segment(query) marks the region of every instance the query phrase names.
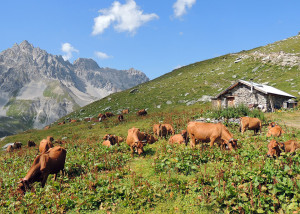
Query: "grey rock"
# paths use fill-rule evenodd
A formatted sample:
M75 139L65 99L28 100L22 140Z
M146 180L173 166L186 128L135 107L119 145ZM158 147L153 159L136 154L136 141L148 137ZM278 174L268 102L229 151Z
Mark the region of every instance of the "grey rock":
M169 101L169 100L165 103L169 105L172 104L172 101Z
M94 101L102 98L112 93L124 90L150 80L145 74L132 68L128 70L119 70L108 68L101 68L94 60L81 58L75 60L73 64L65 60L60 56L49 54L45 51L35 47L27 41L24 41L20 44L14 44L12 48L5 50L0 53L0 117L6 117L7 112L11 106L18 106L18 112L22 112L22 118L19 123L24 125L24 129L41 128L74 111L79 107L84 106ZM1 124L0 133L3 133L8 130L3 130ZM13 103L8 101L13 99ZM14 126L9 129L14 130Z

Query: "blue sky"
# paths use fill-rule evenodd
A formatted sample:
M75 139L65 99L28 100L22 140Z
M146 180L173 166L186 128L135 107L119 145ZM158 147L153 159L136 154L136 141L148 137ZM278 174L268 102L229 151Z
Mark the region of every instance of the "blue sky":
M49 1L33 0L12 0L1 2L0 13L1 32L0 37L0 51L12 47L14 43L20 43L26 39L35 46L45 50L51 54L62 55L71 62L79 58L92 58L102 67L109 67L119 69L128 69L133 67L144 72L151 79L158 77L178 67L229 53L247 50L296 35L300 30L300 0L253 0L249 1L235 0L123 0L114 1L108 0L91 0L87 1L77 0L53 0Z

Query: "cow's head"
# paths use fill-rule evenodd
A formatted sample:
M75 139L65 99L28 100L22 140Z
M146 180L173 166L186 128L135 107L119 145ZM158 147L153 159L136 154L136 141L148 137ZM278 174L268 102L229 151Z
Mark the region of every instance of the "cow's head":
M143 147L147 144L147 140L142 140L144 141L139 141L134 143L133 145L133 149L135 149L135 150L139 155L143 153L144 153Z
M48 141L53 142L54 140L55 139L51 136L47 136L47 140L50 140Z
M28 180L20 179L20 181L18 183L17 192L22 195L24 195L27 189L29 189L29 184Z
M272 139L268 145L268 151L267 156L270 157L280 156L281 151L285 150L284 149L284 144L281 144L277 142L277 141L273 139L273 141Z
M276 123L274 122L270 122L272 123L269 123L268 129L270 129L276 126Z
M237 139L235 139L231 138L226 144L225 142L225 149L229 149L231 152L233 149L237 149Z
M117 137L114 135L107 135L107 140L109 140L111 144L111 145L115 145L118 141L117 142Z

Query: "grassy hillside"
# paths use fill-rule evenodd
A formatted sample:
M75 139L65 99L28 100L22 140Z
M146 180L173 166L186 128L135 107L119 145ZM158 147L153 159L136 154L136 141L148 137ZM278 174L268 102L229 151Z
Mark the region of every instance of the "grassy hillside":
M284 66L281 60L275 61L271 59L267 60L264 59L268 54L283 51L287 54L293 53L296 57L300 57L300 36L296 36L291 38L262 47L247 51L243 51L236 54L230 54L192 64L175 70L151 81L140 85L131 89L116 93L93 103L67 116L73 118L77 118L97 116L101 112L108 110L116 113L125 108L135 111L142 108L148 108L150 112L168 111L179 106L183 107L194 103L205 95L214 96L239 79L243 79L248 80L252 78L254 82L261 83L265 83L287 92L295 96L299 97L300 73L300 59L296 58L298 65L291 63ZM235 64L236 58L241 58L241 61ZM263 56L257 57L258 53L263 53ZM282 60L287 60L284 57L290 57L284 55Z
M102 146L102 138L107 132L126 138L128 129L134 126L151 134L153 124L160 122L173 124L176 133L185 128L188 122L199 117L211 117L210 103L195 102L204 95L213 96L236 80L253 78L255 82L266 82L297 96L299 88L299 66L283 66L271 60L264 60L256 54L263 52L273 52L271 48L286 51L300 47L299 37L294 37L284 41L236 54L231 54L183 67L147 83L138 86L133 89L117 93L89 105L61 119L61 121L67 118L78 119L97 116L99 112L111 111L115 113L127 107L132 112L125 116L125 121L120 123L116 117L100 122L87 122L83 121L61 125L53 124L49 130L29 130L18 135L10 136L0 142L1 146L10 142L20 141L24 144L30 139L37 142L49 135L57 139L63 139L67 141L63 146L68 150L65 167L66 174L55 182L51 174L44 188L38 183L22 198L16 192L17 181L25 176L38 152L38 148L23 148L12 153L1 152L0 157L0 196L0 213L25 212L83 213L87 212L104 213L230 213L295 213L300 211L300 176L300 149L295 155L285 154L278 159L267 158L267 146L270 139L266 137L267 127L264 126L261 134L254 136L252 131L248 131L242 136L237 125L229 124L228 128L238 140L238 149L233 152L222 150L216 146L209 148L208 144L199 145L194 149L181 145L171 145L164 139L145 147L145 155L130 157L130 150L126 143L110 148ZM300 116L300 109L266 114L266 118L279 123L287 133L276 140L283 141L293 139L300 140L300 129L293 127L293 121ZM147 107L149 114L144 117L136 117L135 110ZM234 63L237 58L241 58L240 62Z

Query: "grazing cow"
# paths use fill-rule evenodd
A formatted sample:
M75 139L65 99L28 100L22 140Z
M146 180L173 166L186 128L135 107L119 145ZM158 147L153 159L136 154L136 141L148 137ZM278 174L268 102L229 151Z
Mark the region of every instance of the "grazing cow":
M22 147L22 143L20 142L15 142L12 146L13 149L18 149Z
M268 137L272 136L276 137L279 137L283 134L285 133L279 125L275 124L274 126L270 124L268 128L267 138Z
M194 122L189 122L187 127L187 131L191 140L191 147L195 147L196 143L196 140L203 142L210 142L210 147L213 147L213 145L215 141L219 143L219 145L224 146L230 150L238 148L237 147L237 140L232 138L234 137L233 136L224 125L220 123L217 124L209 123L196 122L192 121Z
M166 139L167 135L172 135L170 134L174 135L175 133L174 129L173 129L172 125L168 124L161 124L160 128L160 132L161 136L160 134L161 137L165 137Z
M49 175L50 174L54 174L54 180L56 180L57 175L60 171L64 172L64 168L66 156L66 150L60 146L56 146L45 153L38 155L35 159L33 163L26 176L22 179L21 179L19 184L17 190L19 193L24 194L29 187L29 185L35 182L41 182L42 187L44 187L46 182Z
M65 121L61 122L59 122L58 125L62 125L65 124Z
M137 116L143 116L147 115L147 111L144 109L142 109L137 112Z
M118 121L121 122L124 120L124 116L121 114L119 115L118 116Z
M46 126L45 125L44 130L46 130L50 129L50 126Z
M129 114L129 109L124 109L123 111L122 109L122 114Z
M133 157L135 150L139 155L143 153L144 153L143 147L147 144L147 140L145 139L146 137L144 133L141 133L139 129L134 127L128 130L128 135L126 141L127 145L130 146L131 152L131 156Z
M268 145L268 151L267 156L270 157L280 156L281 151L282 152L285 152L294 153L300 146L295 140L290 140L286 142L282 143L280 143L273 139L273 141L272 139Z
M240 120L240 130L242 133L243 134L247 129L250 130L254 130L254 134L257 134L258 131L262 132L261 131L262 124L261 121L257 118L245 117L241 117Z
M52 141L54 140L53 137L49 136L48 135L47 139L43 139L40 143L39 149L40 153L44 153L48 151L49 149L53 147L53 145Z
M187 132L186 130L182 130L180 134L177 134L170 137L169 142L169 143L174 144L172 143L186 144L186 146L189 140L189 136L188 138Z
M27 142L27 146L29 147L33 147L36 146L35 142L30 140Z
M106 112L105 115L107 117L111 117L115 115L111 112Z
M69 119L70 124L71 123L74 123L78 121L75 119Z
M91 118L87 117L88 118L84 118L84 121L89 122L87 121L91 121Z
M157 136L158 137L159 136L160 124L154 124L153 127L153 134Z
M154 124L153 127L153 131L154 135L155 135L159 137L165 137L166 139L167 135L173 134L174 135L175 133L173 128L172 125L168 124Z
M13 146L11 145L9 145L6 149L7 152L13 152Z
M147 143L150 144L152 144L156 142L157 141L159 140L155 137L149 134L145 134Z

